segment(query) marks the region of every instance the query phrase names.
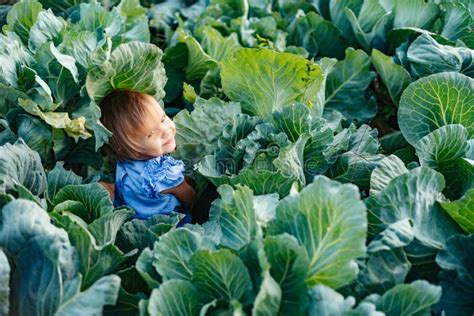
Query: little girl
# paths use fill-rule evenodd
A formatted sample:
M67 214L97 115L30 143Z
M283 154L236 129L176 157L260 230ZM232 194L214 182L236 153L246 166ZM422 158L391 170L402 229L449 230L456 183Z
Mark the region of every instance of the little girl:
M180 222L179 226L192 221L189 212L196 193L192 187L185 181L183 161L172 158L169 154L175 150L176 144L174 139L176 131L174 123L165 113L153 97L142 93L125 90L114 90L103 99L100 105L102 113L101 121L113 134L109 140L108 150L111 155L117 159L117 164L115 180L114 206L128 205L135 210L135 218L145 219L158 214L169 214L173 211L186 214L185 218Z

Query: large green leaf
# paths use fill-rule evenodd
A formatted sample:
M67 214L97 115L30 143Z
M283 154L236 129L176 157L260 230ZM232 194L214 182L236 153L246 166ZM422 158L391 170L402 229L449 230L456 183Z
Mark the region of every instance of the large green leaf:
M306 187L296 196L289 196L282 200L276 210L277 217L268 224L268 234L273 235L280 234L285 232L295 236L299 243L305 248L310 262L307 274L307 282L311 285L321 283L336 288L340 287L350 282L358 274L358 269L354 259L365 254L365 238L367 230L367 225L365 208L360 199L357 187L350 184L343 184L330 180L323 176L317 176L313 182Z
M95 1L88 3L80 3L79 10L80 18L77 25L78 25L79 30L83 31L85 30L93 32L104 32L107 36L113 37L124 31L124 25L123 20L117 8L116 7L109 11L97 1Z
M312 124L314 120L310 114L310 111L307 107L300 103L297 103L292 106L283 108L273 113L273 121L276 127L285 132L291 142L296 142L300 136L306 133L309 133L313 127Z
M325 108L335 109L339 111L348 119L357 119L363 121L373 117L376 113L375 101L365 98L365 91L375 76L374 72L369 71L370 63L370 58L367 54L360 50L355 50L349 47L346 51L345 59L337 62L327 79Z
M412 226L409 219L405 219L390 225L387 229L376 236L369 244L367 249L368 253L364 261L359 261L359 266L361 270L356 280L342 290L346 293L349 293L359 299L371 294L382 294L396 285L404 283L406 277L411 267L411 263L409 262L405 252L402 247L408 245L414 238Z
M185 228L175 230L171 231L161 237L158 243L156 243L153 252L154 259L153 261L153 265L163 278L164 280L179 279L190 280L193 276L192 267L190 261L194 253L202 249L214 250L214 245L205 237L198 233Z
M378 133L376 129L372 129L367 125L362 125L359 129L355 129L352 125L349 129L343 130L340 134L347 132L348 142L347 146L348 150L344 148L344 144L338 144L337 134L333 141L336 143L330 146L331 153L326 153L330 161L336 160L326 174L333 179L342 182L348 182L356 184L362 189L369 188L371 171L378 167L385 156L377 153L380 145L377 136ZM332 154L336 157L331 157Z
M133 213L132 209L126 208L120 208L106 214L97 219L89 225L88 224L88 229L95 239L96 245L100 248L110 245L114 244L118 232L122 226L126 221Z
M251 291L252 293L252 283L247 269L240 258L227 249L223 249L214 252L210 252L205 250L199 251L191 257L192 275L192 281L196 286L200 294L200 298L202 302L208 302L214 299L222 300L229 303L235 300L240 302L246 305L252 302Z
M436 260L439 266L443 269L440 274L441 284L443 290L440 302L434 308L436 311L464 316L471 315L474 311L474 302L470 299L474 294L474 275L471 267L474 265L474 235L467 236L457 235L447 240L445 248L438 253Z
M35 23L32 27L29 34L28 45L29 49L34 53L40 46L49 41L53 41L58 34L66 27L66 23L63 18L55 16L51 10L43 11L38 12L37 18Z
M10 265L6 256L4 252L0 249L0 307L0 315L5 316L9 315L9 305L10 283L10 274L11 270Z
M467 191L474 187L474 160L467 158L459 158L451 164L447 164L447 168L443 169L443 174L446 180L447 186L444 192L449 199L458 199L464 195L465 195Z
M16 118L16 131L19 138L23 139L29 148L37 152L40 156L43 163L51 160L51 158L53 143L51 138L52 136L51 130L49 126L40 120L32 116L25 114L19 114Z
M297 16L289 26L288 29L288 45L302 46L310 53L310 57L317 55L330 57L343 58L345 45L343 41L340 39L341 33L339 29L333 24L313 12L310 12L306 15Z
M281 149L278 157L273 160L273 165L280 170L282 170L283 174L289 177L297 179L303 186L306 184L305 169L304 151L310 135L303 135L295 143Z
M469 149L468 138L469 136L467 131L461 124L454 124L441 127L420 139L420 140L415 147L422 166L427 166L443 173L443 169L445 168L459 158L465 157Z
M251 242L256 235L256 218L253 206L253 195L251 190L246 187L242 187L238 186L235 192L230 185L223 185L217 189L220 195L220 200L214 205L219 209L220 215L218 219L220 224L222 235L220 242L223 246L237 251L244 246Z
M22 88L26 80L21 75L22 67L27 66L33 63L33 58L28 50L23 45L18 37L10 36L6 36L0 33L0 54L1 58L0 67L1 70L0 75L0 82L12 87L2 86L0 90L5 97L5 100L2 100L1 112L4 116L11 106L6 106L2 104L13 102L16 104L18 97L24 97L25 96L24 92L12 88Z
M101 116L101 111L98 105L92 101L82 105L78 110L74 111L71 115L75 120L82 119L86 119L84 124L88 131L94 131L95 147L95 151L98 151L104 144L108 142L109 137L112 136L112 132L105 127L100 120Z
M468 141L468 132L461 124L453 124L441 127L420 139L416 146L416 151L422 166L427 166L440 172L444 175L446 182L446 187L444 191L448 198L455 199L463 195L467 189L470 189L473 180L469 175L473 173L473 170L468 171L462 168L462 161L467 155L470 147Z
M452 235L460 232L458 227L441 208L437 201L441 198L441 192L445 184L442 175L433 170L426 167L420 167L408 173L403 174L395 178L379 193L366 200L367 207L369 211L369 216L370 224L374 226L375 231L379 231L398 221L406 219L410 219L413 224L414 241L406 247L407 253L412 256L421 257L432 255L442 248L447 239Z
M275 193L270 194L254 196L253 199L253 205L257 222L261 227L266 227L268 222L275 217L276 213L275 212L277 206L279 202L279 196Z
M229 184L234 187L238 185L238 184L247 186L257 195L262 195L272 193L276 193L281 197L288 195L292 185L297 179L284 175L281 171L273 172L266 170L257 170L247 169L241 172L237 175L226 176L217 171L216 168L217 163L215 156L207 155L197 166L197 170L208 179L216 186L219 186L223 184Z
M0 192L4 192L13 190L15 185L22 185L36 195L39 195L44 192L47 186L46 176L38 153L32 150L21 140L20 140L13 144L6 144L0 147Z
M18 98L28 98L28 96L23 92L14 88L7 82L7 85L0 83L0 113L4 118L10 110L14 110L17 106ZM2 71L0 74L5 74L6 72L2 66ZM12 73L13 78L16 78L16 73ZM0 81L4 80L0 76ZM16 69L16 65L12 68ZM0 37L1 40L1 34Z
M87 288L104 276L117 271L123 267L126 260L133 252L126 255L114 245L118 231L132 213L131 209L123 208L114 210L106 190L98 183L83 185L69 185L60 190L53 200L54 209L50 216L55 220L57 226L64 228L68 232L70 241L78 251L80 255L81 272L84 277L82 284L83 289Z
M387 12L383 5L377 0L365 0L363 3L359 13L356 15L351 8L347 7L342 9L351 25L354 36L366 52L370 52L372 47L375 47L381 49L385 47L386 30L392 20L392 16L391 12Z
M42 111L52 111L60 106L64 106L76 97L80 89L80 84L79 70L73 57L63 53L57 48L53 42L48 42L40 47L35 54L35 58L37 62L35 65L35 69L40 77L47 79L47 85L41 85L48 87L54 99L55 103L45 105L43 101L33 98L34 104L38 103Z
M414 233L411 220L407 218L396 222L391 224L383 231L376 236L371 242L368 247L368 252L374 253L383 250L389 250L406 246L412 242L414 238Z
M120 42L138 41L148 43L150 42L150 29L148 23L147 9L141 6L139 0L123 0L117 7L120 14L123 18L125 26L125 31L121 35Z
M259 117L251 117L244 114L233 116L232 122L224 126L222 135L218 140L218 146L213 155L208 155L197 164L196 168L199 173L207 178L216 186L224 184L229 184L235 187L238 184L246 185L257 195L272 193L277 193L283 196L288 194L293 182L299 180L286 170L280 170L274 162L280 153L280 149L290 145L287 135L280 131L270 123L265 123L265 120ZM291 160L292 155L280 158Z
M435 304L440 300L441 294L441 287L433 285L423 280L413 281L411 284L400 284L388 291L375 302L376 304L377 310L383 311L387 316L406 315L430 315L431 306Z
M379 316L385 315L383 313L376 311L376 307L372 303L364 302L361 303L354 309L355 301L353 297L344 298L343 296L331 288L323 285L317 285L309 291L310 300L309 313L311 315L339 315L337 316L352 315Z
M329 74L333 69L336 63L337 63L337 59L333 58L329 58L323 57L316 63L320 66L324 76L320 91L318 92L316 100L316 105L312 110L312 116L319 118L323 116L325 100L326 98L326 93L327 79ZM336 114L340 116L340 113Z
M350 151L349 152L342 154L337 161L328 171L326 175L333 179L343 183L352 183L357 185L362 189L368 188L370 183L370 174L380 163L386 156L381 155L365 154L360 154Z
M271 264L268 259L261 236L261 231L258 232L259 237L253 240L252 243L241 249L239 252L240 257L243 261L249 271L250 276L253 283L253 287L255 295L255 299L253 304L252 315L274 315L278 313L282 301L282 291L278 283L270 272Z
M389 94L394 104L398 105L401 94L411 81L411 76L402 66L395 63L392 58L375 49L372 52L371 59L372 63L385 86L387 87Z
M186 69L186 79L190 81L202 79L209 70L217 66L217 62L206 53L196 39L181 29L178 29L178 41L185 44L188 50L188 59Z
M286 133L290 141L295 142L293 146L282 149L279 157L274 164L282 170L286 170L286 174L290 174L299 179L301 183L311 182L315 175L325 172L328 166L327 152L334 138L333 132L325 121L315 118L303 104L297 103L290 107L286 107L278 111L273 113L273 121L275 126Z
M14 276L15 283L19 286L12 295L17 302L14 306L21 313L34 315L41 314L46 314L54 311L55 315L67 315L83 313L94 314L100 314L105 304L115 304L121 280L116 276L108 276L99 280L84 292L79 292L80 276L72 280L74 262L68 253L68 242L61 241L50 236L41 236L33 240L19 255L17 261L17 272Z
M183 84L186 80L185 71L186 65L187 67L189 53L187 47L185 43L178 43L173 46L169 46L164 50L163 61L166 73L167 79L168 79L164 88L166 94L164 100L165 102L169 102L174 100L183 93Z
M117 296L120 281L118 277L113 276L100 280L89 289L84 292L79 292L81 281L78 274L79 262L76 251L72 246L65 231L53 225L47 213L32 202L21 200L15 200L6 205L2 210L2 215L0 235L0 245L7 253L15 258L15 271L13 275L13 291L11 295L12 309L22 314L47 314L51 311L64 311L64 315L70 315L74 311L87 309L93 313L100 311L104 304L114 304ZM99 263L104 266L104 260Z
M30 30L35 23L38 15L42 8L42 4L35 0L29 0L16 3L8 13L7 18L7 24L3 27L3 31L6 32L11 31L16 33L22 40L23 44L27 45L28 43L29 34Z
M443 13L443 19L444 25L441 34L445 37L454 41L465 36L469 34L471 30L471 26L473 21L471 13L469 10L469 3L472 7L472 3L466 2L460 3L453 1L441 3L441 8L444 12Z
M350 23L345 13L345 8L349 9L358 15L360 11L364 1L362 0L342 0L338 1L330 0L329 3L329 7L331 20L338 28L341 32L342 36L351 44L354 45L356 42Z
M94 283L93 285L82 292L77 291L76 293L68 293L64 299L62 304L54 314L60 316L64 316L76 314L84 314L93 315L102 313L104 305L114 305L117 301L121 279L115 275L110 275L103 277Z
M422 34L411 44L407 52L407 58L410 63L412 75L419 78L436 73L445 72L460 72L463 65L463 59L457 48L446 45L439 45L437 41L427 34Z
M470 234L474 234L474 188L471 188L461 199L454 201L444 201L440 203L441 205L454 220L466 233Z
M403 162L396 155L391 155L381 160L379 166L374 169L371 174L370 185L370 194L376 194L383 190L390 182L392 180L398 176L410 172L405 166Z
M206 26L203 30L202 48L216 61L218 62L230 57L241 47L238 40L237 34L234 33L227 37L222 36L220 32L210 26Z
M69 136L73 138L77 141L79 138L86 139L92 136L85 128L85 117L80 117L72 120L67 112L42 112L38 104L33 101L29 99L26 100L20 99L19 104L24 110L30 114L40 117L45 122L52 127L58 129L63 129Z
M399 0L394 2L394 6L393 11L394 17L393 28L408 27L414 27L429 30L431 27L435 19L437 18L440 11L437 4L433 3L427 3L422 0Z
M360 266L361 270L357 280L349 288L350 290L346 292L352 295L361 298L371 294L382 294L396 285L404 283L406 277L412 266L408 260L407 256L402 248L393 248L395 249L377 251L369 254L365 262Z
M79 254L80 267L83 278L81 288L85 289L92 285L102 277L118 271L119 269L123 268L128 256L133 255L133 253L126 255L113 244L116 232L120 227L125 219L122 213L127 211L122 210L111 214L120 217L118 222L113 219L101 223L102 227L98 227L99 232L97 240L93 233L95 232L91 228L92 225L88 225L79 217L67 212L60 213L53 211L50 215L54 221L56 226L60 227L67 231L71 243L77 250ZM104 236L111 239L106 240Z
M55 207L55 211L61 211L63 210L71 212L83 219L87 223L91 223L95 220L113 211L113 206L108 193L103 186L97 183L90 183L92 184L76 185L69 185L64 187L57 193L53 199L53 204ZM75 207L71 208L72 204Z
M243 112L253 115L265 117L270 117L273 111L292 104L297 101L304 103L310 108L314 106L316 100L316 96L320 90L324 78L320 67L302 57L286 53L279 53L266 49L240 49L234 56L220 63L222 86L225 93L231 100L241 102Z
M135 219L128 221L121 227L117 237L116 244L124 251L131 251L134 249L141 251L147 247L152 248L155 242L162 235L174 228L183 217L184 215L180 213L172 213L168 215L155 215L145 220Z
M282 298L279 310L281 314L285 314L292 313L296 315L304 315L307 305L307 293L306 276L309 263L306 252L302 246L298 245L297 240L292 236L285 234L265 237L264 244L266 254L271 267L270 272L275 281L279 284L282 294Z
M59 2L52 0L41 0L40 2L42 3L45 8L51 8L56 14L67 13L69 12L71 8L75 8L74 7L79 5L82 1L83 0L66 0Z
M89 70L86 82L87 91L90 97L98 104L112 89L129 89L154 96L156 100L160 102L164 96L164 87L167 81L164 68L161 61L162 51L154 45L137 42L132 42L119 45L112 53L109 59L100 65L96 65Z
M78 70L74 58L68 55L61 53L54 44L55 43L50 43L49 48L52 55L61 66L69 71L73 78L74 82L78 83L79 78L78 77Z
M80 78L84 79L87 74L87 70L93 63L94 59L99 53L101 48L98 42L96 34L90 31L79 31L75 29L68 29L62 32L62 42L59 44L58 49L65 54L72 56L75 60L80 71ZM106 46L104 42L104 47Z
M64 162L58 161L53 169L48 172L47 177L48 187L47 191L47 195L50 201L51 201L59 190L68 185L72 184L77 185L82 183L82 178L76 174L72 171L64 169Z
M277 313L280 307L282 295L282 291L267 269L264 273L263 278L260 289L255 299L254 304L252 311L252 316L267 315L273 315Z
M69 287L77 276L78 270L78 262L74 247L70 244L66 233L62 235L38 235L31 239L22 248L15 259L16 268L12 278L14 286L11 295L11 309L25 315L45 315L56 311L62 303L64 296L68 296L68 291L75 291Z
M50 235L58 237L58 239L67 239L67 235L65 231L51 224L50 219L46 211L33 202L21 199L18 199L6 204L1 211L2 218L0 222L0 247L9 255L15 255L29 243L29 241L37 236Z
M7 121L3 119L0 119L0 146L5 144L8 143L14 143L18 138L16 134L11 130L9 125Z
M156 288L160 286L161 280L160 276L156 270L153 265L153 251L148 248L144 248L141 252L135 264L135 268L144 281L145 281L149 288Z
M148 303L148 311L150 316L159 316L163 315L178 316L191 316L198 315L199 309L199 293L191 282L183 280L169 280L160 285L158 289L153 290Z
M414 145L424 136L438 128L450 124L462 124L467 130L470 138L474 137L474 111L471 110L471 105L474 104L474 80L461 74L455 73L439 73L422 78L411 84L405 89L400 100L400 105L398 113L398 121L403 135L410 144Z
M246 267L249 273L252 284L253 294L256 295L261 287L263 281L266 273L269 272L270 265L266 254L261 236L255 239L249 244L239 250L238 255Z
M190 113L186 110L179 112L173 119L176 125L176 136L177 150L175 154L178 158L190 162L191 166L206 155L211 154L217 147L217 139L221 136L223 127L231 122L232 117L241 113L240 104L232 102L224 102L216 98L212 98L208 100L198 99L194 105L194 110Z

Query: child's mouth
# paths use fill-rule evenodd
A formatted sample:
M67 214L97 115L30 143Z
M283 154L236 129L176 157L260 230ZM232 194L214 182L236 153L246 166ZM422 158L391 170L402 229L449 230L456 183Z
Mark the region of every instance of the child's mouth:
M164 143L163 142L163 146L169 145L173 140L173 138L171 138Z

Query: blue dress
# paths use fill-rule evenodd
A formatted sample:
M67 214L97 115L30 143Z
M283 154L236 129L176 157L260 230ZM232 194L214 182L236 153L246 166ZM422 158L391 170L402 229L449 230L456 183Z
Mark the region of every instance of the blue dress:
M179 212L187 215L177 226L181 226L191 221L191 217L181 204L181 203L172 193L162 194L160 192L177 186L184 181L184 164L181 160L177 160L169 155L164 155L146 160L128 160L118 161L116 170L115 181L115 194L114 203L115 207L123 205L127 205L134 209L135 213L134 218L145 219L155 215L168 215L172 212Z

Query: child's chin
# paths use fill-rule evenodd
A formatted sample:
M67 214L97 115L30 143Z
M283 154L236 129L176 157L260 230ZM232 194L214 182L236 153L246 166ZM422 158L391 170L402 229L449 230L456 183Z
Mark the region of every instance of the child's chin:
M164 146L163 149L164 154L167 154L175 151L176 147L176 143L174 139L170 142L170 143Z

